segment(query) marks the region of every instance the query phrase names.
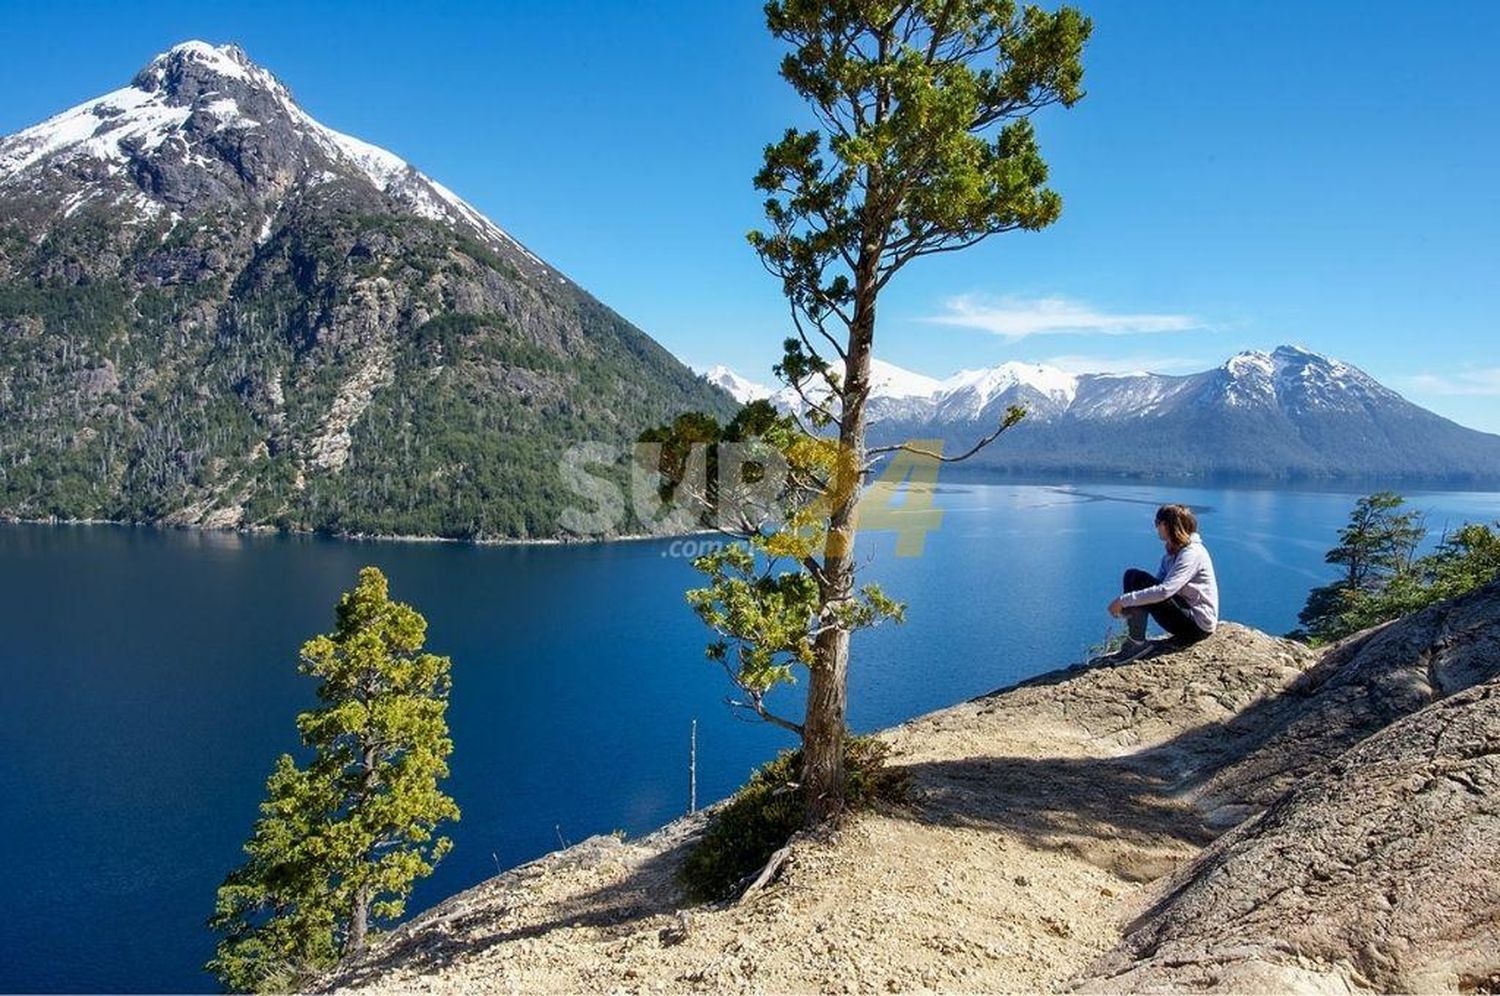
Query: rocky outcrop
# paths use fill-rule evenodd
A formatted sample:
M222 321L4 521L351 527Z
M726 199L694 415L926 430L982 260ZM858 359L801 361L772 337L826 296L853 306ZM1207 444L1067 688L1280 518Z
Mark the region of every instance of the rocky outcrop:
M1331 650L1283 695L1235 718L1236 740L1225 743L1222 761L1198 792L1199 806L1250 817L1158 887L1115 951L1094 966L1084 989L1101 992L1178 990L1261 991L1497 991L1500 987L1500 604L1500 581L1349 640Z
M1370 735L1432 703L1500 674L1500 582L1460 598L1433 605L1401 620L1352 637L1329 650L1314 667L1262 708L1245 712L1206 739L1219 740L1212 772L1205 771L1196 793L1201 805L1266 807L1292 785Z
M1115 667L1077 666L922 717L881 733L911 780L910 804L862 814L835 833L796 841L777 881L742 903L691 907L676 882L675 869L702 826L701 816L635 842L600 837L477 886L404 926L361 961L324 980L325 988L401 992L1061 991L1212 991L1231 992L1500 991L1500 646L1499 582L1353 639L1324 653L1229 623L1199 645Z
M1167 882L1118 948L1094 967L1086 992L1148 991L1494 992L1500 975L1500 680L1492 680L1402 718L1297 782L1266 812L1223 837Z

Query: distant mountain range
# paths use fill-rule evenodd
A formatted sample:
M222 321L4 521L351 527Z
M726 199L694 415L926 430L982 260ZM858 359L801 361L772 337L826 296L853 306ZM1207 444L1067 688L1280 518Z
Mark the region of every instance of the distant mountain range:
M0 514L479 537L554 536L559 511L577 501L559 476L559 456L575 440L625 441L684 410L732 411L730 399L449 190L389 152L323 126L298 106L285 86L236 47L188 41L154 58L126 85L0 141Z
M872 441L881 443L913 438L943 438L948 452L960 452L994 429L1010 405L1025 406L1029 416L975 458L973 465L1013 473L1145 477L1239 477L1277 480L1387 478L1450 484L1500 482L1500 436L1470 430L1409 402L1352 365L1294 346L1282 345L1269 352L1242 351L1214 369L1178 376L1148 373L1075 375L1044 365L1007 363L938 380L876 361L870 405ZM788 387L774 391L720 366L705 372L706 379L740 399L770 398L783 410L800 408L801 401Z

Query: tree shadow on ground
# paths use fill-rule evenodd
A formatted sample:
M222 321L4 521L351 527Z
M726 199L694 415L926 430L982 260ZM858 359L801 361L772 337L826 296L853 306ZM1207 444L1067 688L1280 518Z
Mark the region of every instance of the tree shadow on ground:
M1134 847L1203 846L1271 803L1294 781L1333 761L1349 747L1444 695L1500 672L1500 659L1486 650L1499 638L1500 628L1487 618L1472 620L1459 631L1440 626L1459 601L1430 608L1401 627L1375 629L1336 646L1279 692L1256 700L1223 720L1200 723L1165 740L1116 757L1054 757L977 756L902 765L912 780L912 803L905 815L923 823L987 828L1004 831L1040 848L1101 851L1113 867ZM1014 687L1056 686L1097 668L1130 666L1103 661L1044 674ZM1468 655L1450 666L1446 684L1428 672L1437 648ZM1001 706L985 704L1009 688L973 699L981 715Z
M911 776L910 805L893 811L921 823L1002 832L1037 848L1072 853L1129 881L1148 881L1169 869L1183 852L1204 847L1219 835L1189 805L1174 796L1172 777L1141 758L1041 758L980 756L902 766Z

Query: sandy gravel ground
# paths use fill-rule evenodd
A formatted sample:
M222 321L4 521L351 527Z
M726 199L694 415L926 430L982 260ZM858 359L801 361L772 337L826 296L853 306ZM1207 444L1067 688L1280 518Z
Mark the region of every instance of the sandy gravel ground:
M1073 669L925 716L882 733L912 777L911 803L853 817L839 831L799 841L775 882L737 905L690 907L674 881L674 870L704 821L703 813L633 842L596 837L490 880L421 915L386 939L364 962L327 981L331 988L395 992L767 992L1056 991L1118 942L1143 884L1175 869L1218 835L1191 805L1190 777L1206 753L1223 753L1218 724L1284 689L1315 659L1306 648L1231 624L1197 647L1114 668Z

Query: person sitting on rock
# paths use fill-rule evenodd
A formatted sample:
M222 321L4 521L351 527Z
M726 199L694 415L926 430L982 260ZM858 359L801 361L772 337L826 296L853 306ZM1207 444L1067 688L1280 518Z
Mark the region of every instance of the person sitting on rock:
M1155 575L1137 568L1126 569L1123 579L1123 594L1109 603L1108 610L1113 617L1124 617L1127 622L1127 638L1118 656L1128 659L1138 656L1154 645L1146 637L1147 617L1152 618L1171 635L1174 645L1185 646L1205 638L1214 632L1218 619L1218 591L1212 560L1199 534L1196 516L1188 507L1178 504L1166 504L1157 509L1155 520L1158 535L1165 544L1166 552Z

